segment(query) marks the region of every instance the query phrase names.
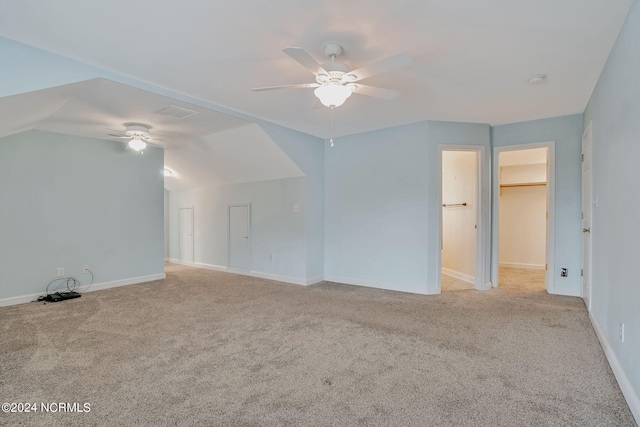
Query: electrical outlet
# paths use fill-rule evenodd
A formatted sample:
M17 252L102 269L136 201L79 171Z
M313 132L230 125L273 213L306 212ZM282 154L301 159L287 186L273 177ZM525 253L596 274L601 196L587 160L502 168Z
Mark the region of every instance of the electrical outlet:
M561 271L560 276L563 277L567 277L568 275L568 269L566 268L561 268Z
M60 267L61 268L57 268L57 277L64 277L64 268Z
M89 265L85 264L84 264L82 268L82 272L85 274L89 273Z
M298 204L294 204L292 209L294 213L300 213L300 205Z
M624 323L622 322L620 322L619 325L619 334L620 340L623 344L624 343L624 339L625 333Z
M268 258L268 262L271 263L273 262L273 253L269 253Z

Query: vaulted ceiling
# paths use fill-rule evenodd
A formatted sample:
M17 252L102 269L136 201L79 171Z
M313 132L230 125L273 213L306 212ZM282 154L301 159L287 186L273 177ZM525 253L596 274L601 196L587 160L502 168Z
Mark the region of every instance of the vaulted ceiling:
M0 35L14 40L166 88L326 139L331 134L328 108L311 109L315 102L312 89L252 92L253 87L313 82L313 75L280 51L287 46L301 46L320 62L325 62L323 47L333 41L344 46L343 61L353 69L403 51L413 56L413 65L362 81L362 83L401 91L400 98L390 101L355 95L334 111L334 136L354 133L425 120L440 120L500 124L582 112L633 0L415 0L301 1L297 0L175 1L110 0L106 2L62 0L3 0L0 4ZM548 75L545 84L527 85L527 79L536 74Z

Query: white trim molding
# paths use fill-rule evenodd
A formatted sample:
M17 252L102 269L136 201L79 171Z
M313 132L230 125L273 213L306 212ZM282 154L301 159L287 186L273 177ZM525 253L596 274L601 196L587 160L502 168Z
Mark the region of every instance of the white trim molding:
M90 292L123 286L160 280L165 279L166 275L162 273L160 274L150 275L99 283L95 283L91 285L82 285L76 289L79 293ZM24 295L0 299L0 306L8 306L37 301L38 297L43 296L47 293L45 292Z
M317 277L309 278L307 279L306 284L307 286L316 284L325 281L324 276L315 276Z
M637 423L640 424L640 398L634 390L625 372L620 364L610 343L602 327L596 318L592 313L589 313L589 317L596 335L599 340L611 368L622 392Z
M362 286L380 289L425 295L434 294L438 294L439 292L425 288L402 284L392 283L386 282L365 280L338 276L326 275L325 280L327 281L350 285Z
M541 270L545 270L545 265L522 263L499 262L499 267L516 268L524 269Z
M241 269L230 268L226 266L222 266L198 262L191 263L189 262L184 262L173 259L169 261L172 263L190 266L192 267L218 271L223 272L265 279L287 283L306 286L308 284L306 279L296 277L256 271L249 271Z
M441 269L441 273L455 278L464 281L473 285L475 284L475 277L470 275L443 267Z
M565 296L577 297L581 297L581 289L564 288L556 287L553 289L549 289L548 292L549 294Z

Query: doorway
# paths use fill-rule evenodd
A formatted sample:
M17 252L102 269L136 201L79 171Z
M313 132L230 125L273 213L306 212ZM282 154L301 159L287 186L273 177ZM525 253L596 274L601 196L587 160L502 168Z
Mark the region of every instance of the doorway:
M452 150L444 149L441 153L441 244L440 287L441 291L452 291L474 289L480 289L481 284L477 284L478 274L478 237L479 211L479 153L475 150Z
M189 207L185 208L179 208L179 260L182 262L193 263L194 259L193 218L193 207Z
M553 202L553 142L521 146L496 148L494 155L494 243L493 281L494 286L503 286L513 290L531 292L552 290L553 230L554 213Z
M240 204L236 205L229 205L228 210L228 216L229 220L228 227L228 265L229 269L249 270L250 264L250 206L249 204Z

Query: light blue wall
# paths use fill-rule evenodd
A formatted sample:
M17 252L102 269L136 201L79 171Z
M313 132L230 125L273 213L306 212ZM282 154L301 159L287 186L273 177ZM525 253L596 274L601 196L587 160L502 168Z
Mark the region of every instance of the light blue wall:
M602 327L612 349L630 384L626 394L637 420L640 421L640 284L638 277L638 267L640 259L640 169L638 161L640 153L640 4L636 0L632 6L626 21L597 84L584 115L585 126L592 120L593 132L593 196L598 198L598 207L593 207L592 226L592 315ZM625 343L621 342L618 335L619 322L624 322L626 330Z
M555 141L555 251L554 292L572 295L580 295L582 283L580 272L582 264L581 257L581 158L582 114L573 115L492 127L492 142L494 147L500 147L550 141ZM560 277L560 268L568 268L569 277Z
M66 274L74 276L84 283L88 282L88 276L82 274L82 264L89 264L97 282L101 283L163 273L163 151L149 147L141 156L125 150L122 143L96 140L40 131L30 131L0 139L0 295L0 299L43 292L48 282L56 278L56 268L63 267Z
M436 292L439 272L433 254L439 250L439 236L437 232L437 216L439 212L438 168L439 144L474 145L489 147L489 126L458 123L425 122L337 138L335 148L325 148L325 274L328 280L422 293Z
M306 282L306 266L305 247L306 241L305 218L303 213L293 213L293 204L303 205L305 194L305 177L218 186L205 187L196 189L170 192L169 202L170 231L170 258L179 259L179 237L178 208L194 207L194 262L212 266L227 267L228 219L227 207L231 204L251 203L251 230L250 269L255 272L281 276L283 280L290 279ZM268 262L268 254L273 252L273 262Z
M296 164L305 173L305 196L301 208L305 223L305 232L306 244L304 248L306 260L306 278L313 283L321 280L324 275L324 242L325 227L324 208L325 203L324 196L325 181L324 170L325 162L324 141L318 138L269 123L259 122L260 126L271 138Z
M321 279L324 272L324 182L323 177L324 163L323 140L289 129L213 104L159 87L151 84L114 73L0 37L0 76L0 97L97 78L105 78L192 104L254 122L260 125L292 160L297 164L307 177L306 185L307 191L301 205L305 223L306 244L303 249L306 260L306 278L313 281Z

